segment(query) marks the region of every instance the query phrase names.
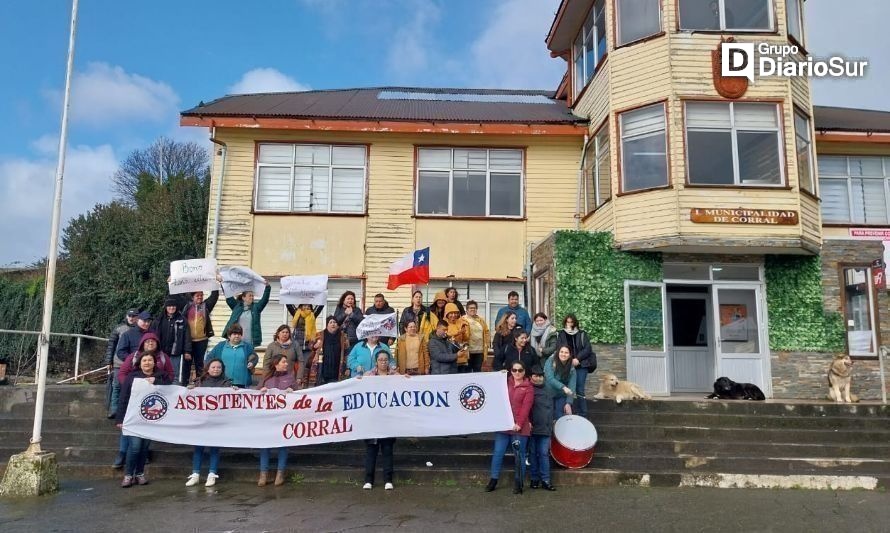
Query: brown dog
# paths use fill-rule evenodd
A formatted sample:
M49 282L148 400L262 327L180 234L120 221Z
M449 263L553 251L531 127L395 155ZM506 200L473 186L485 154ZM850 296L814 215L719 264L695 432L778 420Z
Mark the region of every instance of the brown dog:
M850 392L852 381L852 367L853 363L849 355L837 354L828 369L829 397L832 401L850 403L859 401L858 397Z
M620 380L614 374L606 373L601 376L601 380L599 392L593 397L599 399L614 398L616 403L620 403L625 399L631 400L640 399L651 400L651 397L638 385L634 383Z

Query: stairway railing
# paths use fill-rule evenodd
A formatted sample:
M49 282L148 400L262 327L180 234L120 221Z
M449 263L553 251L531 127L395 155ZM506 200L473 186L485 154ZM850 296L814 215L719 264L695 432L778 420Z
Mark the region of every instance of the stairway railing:
M81 351L81 343L83 339L95 340L97 341L108 342L108 338L80 334L51 332L50 336L76 338L76 348L74 370L73 372L74 376L58 383L63 383L95 372L99 370L107 370L107 366L79 375L79 371ZM35 335L38 336L42 333L37 331L0 329L0 333L7 334ZM39 368L36 370L39 372Z

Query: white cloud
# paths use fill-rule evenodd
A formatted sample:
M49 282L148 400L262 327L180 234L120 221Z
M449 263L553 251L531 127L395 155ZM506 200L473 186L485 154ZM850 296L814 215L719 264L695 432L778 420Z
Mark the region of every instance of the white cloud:
M103 62L93 62L88 64L84 71L75 72L72 82L71 103L71 122L97 126L133 121L161 122L178 112L179 98L170 85L138 74L126 72L122 67L110 65ZM45 96L58 106L62 100L62 94L60 90L47 91Z
M388 68L399 82L403 82L412 78L421 73L426 74L430 72L431 56L435 53L433 39L434 34L433 27L438 23L441 13L439 7L430 0L410 3L414 10L409 21L397 29L391 37L391 45L388 50L387 61Z
M21 261L26 263L45 257L48 247L56 164L57 138L54 142L48 134L32 143L38 153L34 158L21 157L0 159L0 211L10 220L14 220L15 233L10 244L0 249L0 265ZM62 203L62 230L71 218L89 210L97 203L109 201L112 197L110 178L119 165L113 149L108 145L94 146L73 146L67 150Z
M299 83L294 79L273 68L255 68L245 73L238 82L229 88L228 93L233 94L265 93L274 92L292 92L309 90L309 86Z

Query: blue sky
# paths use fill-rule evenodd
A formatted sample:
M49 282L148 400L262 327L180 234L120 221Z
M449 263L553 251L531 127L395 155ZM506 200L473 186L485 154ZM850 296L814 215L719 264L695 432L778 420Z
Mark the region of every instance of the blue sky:
M565 67L561 60L550 58L543 42L559 0L271 0L259 2L228 0L155 0L149 3L114 0L81 0L77 43L68 158L62 222L112 197L108 181L118 162L134 149L144 147L159 135L204 142L206 130L178 127L178 111L227 93L385 85L474 87L555 88ZM70 9L70 0L15 0L0 3L0 145L0 208L15 231L0 252L0 265L32 261L46 255ZM877 0L856 0L857 9L835 10L836 2L807 1L809 50L816 55L839 53L871 59L870 79L853 82L818 82L814 91L817 104L890 109L884 90L890 83L890 70L882 57L887 49L882 26L890 17L890 3Z

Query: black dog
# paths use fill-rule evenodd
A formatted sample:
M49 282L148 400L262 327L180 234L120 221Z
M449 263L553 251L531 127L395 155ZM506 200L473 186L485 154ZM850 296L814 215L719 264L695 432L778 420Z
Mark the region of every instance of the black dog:
M712 399L716 398L734 400L751 400L760 401L765 400L765 395L756 385L749 383L737 383L727 377L720 377L714 383L714 392L706 397L706 399Z

